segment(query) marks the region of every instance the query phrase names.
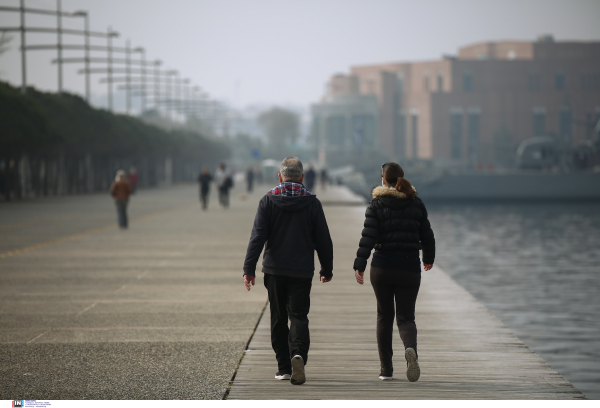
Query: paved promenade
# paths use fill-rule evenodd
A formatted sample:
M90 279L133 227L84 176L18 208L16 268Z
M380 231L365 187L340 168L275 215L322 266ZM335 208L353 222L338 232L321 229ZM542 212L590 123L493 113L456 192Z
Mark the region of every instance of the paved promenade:
M310 319L312 340L306 385L296 386L272 379L277 368L268 335L268 310L260 317L267 300L260 273L253 291L243 289L241 268L258 199L267 188L263 187L248 198L240 186L233 192L231 209L219 211L213 198L209 212L201 212L196 187L179 186L166 189L142 191L131 199L129 231L119 231L115 225L116 213L108 195L63 197L0 205L0 399L220 399L228 392L228 399L353 399L584 398L579 392L519 340L481 304L437 267L424 274L417 310L421 379L411 384L404 377L400 340L396 337L395 382L379 382L375 336L375 299L367 277L364 287L355 283L351 268L362 225L364 207L348 205L353 197L341 188L317 193L324 205L335 247L334 280L326 285L314 280ZM228 385L235 372L235 380L229 392ZM248 353L243 353L252 335Z

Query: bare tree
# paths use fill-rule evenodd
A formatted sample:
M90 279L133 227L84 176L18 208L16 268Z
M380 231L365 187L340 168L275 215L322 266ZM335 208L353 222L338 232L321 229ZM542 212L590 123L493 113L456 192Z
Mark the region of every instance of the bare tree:
M291 111L281 108L275 107L262 113L258 119L259 124L264 130L270 142L280 146L283 145L287 142L293 143L299 138L299 119L297 114Z

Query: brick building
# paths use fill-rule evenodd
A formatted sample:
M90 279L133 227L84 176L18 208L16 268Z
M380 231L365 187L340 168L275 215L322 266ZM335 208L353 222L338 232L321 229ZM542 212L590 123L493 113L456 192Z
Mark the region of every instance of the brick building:
M512 155L520 142L534 136L551 135L573 146L592 137L594 125L600 116L600 42L555 42L549 35L534 42L512 41L481 43L460 48L457 56L449 56L437 61L393 63L351 67L350 74L337 74L331 78L327 94L319 104L312 105L313 134L319 146L331 150L343 143L349 149L363 130L356 120L373 115L375 137L369 143L392 158L446 159L450 162L472 163L481 162L488 163L501 161L502 156ZM357 102L370 95L376 102L376 113L365 103ZM348 113L344 113L344 106L348 106ZM365 116L359 116L362 108Z

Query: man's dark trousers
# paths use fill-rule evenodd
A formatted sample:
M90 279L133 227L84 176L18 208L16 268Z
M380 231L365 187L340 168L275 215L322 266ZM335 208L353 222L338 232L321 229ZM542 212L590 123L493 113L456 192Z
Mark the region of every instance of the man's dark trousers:
M300 355L306 365L310 343L308 314L310 307L310 294L312 283L312 278L300 278L264 273L264 284L268 291L271 316L271 340L280 371L291 371L291 358L296 355ZM288 329L288 317L290 321L290 326Z

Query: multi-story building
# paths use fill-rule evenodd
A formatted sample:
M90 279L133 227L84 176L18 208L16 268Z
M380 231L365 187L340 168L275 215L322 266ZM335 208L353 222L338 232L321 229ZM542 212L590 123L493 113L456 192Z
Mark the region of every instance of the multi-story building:
M357 138L357 117L372 117L374 137L367 140L391 158L445 159L462 163L494 162L504 155L512 155L520 142L534 136L553 136L572 146L592 137L594 125L600 117L600 42L555 42L551 36L544 36L535 42L505 41L476 44L460 48L457 56L448 56L436 61L392 63L352 67L349 75L339 74L332 77L326 97L312 107L314 136L321 147L352 146ZM371 96L371 103L360 102Z

